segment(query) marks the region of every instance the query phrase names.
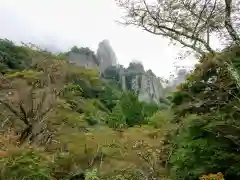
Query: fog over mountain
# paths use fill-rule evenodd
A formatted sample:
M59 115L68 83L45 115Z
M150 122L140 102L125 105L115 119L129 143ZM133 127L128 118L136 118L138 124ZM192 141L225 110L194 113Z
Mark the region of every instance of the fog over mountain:
M127 67L129 63L134 59L141 61L146 69L152 69L154 73L160 76L168 77L170 72L174 70L174 63L190 65L194 64L191 58L181 61L176 59L180 50L180 46L169 46L169 40L155 36L134 27L124 27L115 22L120 19L121 11L112 0L97 1L93 0L82 1L74 0L68 1L46 0L38 1L24 0L20 1L16 0L0 0L0 23L4 24L0 30L0 37L10 39L17 42L21 41L34 43L44 47L52 51L66 51L75 45L79 47L88 47L97 53L98 43L105 39L109 39L118 59L119 63Z

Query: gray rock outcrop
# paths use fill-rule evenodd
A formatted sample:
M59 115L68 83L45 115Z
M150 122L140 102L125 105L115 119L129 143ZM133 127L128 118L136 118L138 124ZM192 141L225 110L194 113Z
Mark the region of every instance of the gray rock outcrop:
M149 103L154 102L157 104L159 104L160 97L164 96L163 95L163 87L160 81L160 80L151 70L145 71L144 70L143 66L140 64L130 63L130 66L124 71L122 70L120 75L121 85L121 86L124 91L129 90L136 93L138 95L138 99L145 102Z
M163 95L163 87L161 83L160 84L160 79L156 77L156 76L153 72L149 70L142 76L142 81L140 90L139 95L139 100L149 102L154 102L158 104L159 104L160 97L164 96Z
M97 52L97 58L100 60L101 64L100 62L100 67L102 72L107 68L111 66L116 66L117 64L117 58L115 52L114 52L112 47L111 46L109 41L107 40L103 40L101 43L100 41Z
M88 48L81 48L73 47L69 53L68 54L68 59L70 63L73 63L77 65L89 68L97 68L102 72L104 72L108 67L117 66L117 58L115 53L108 40L103 40L103 41L99 43L96 55L95 54L95 53Z
M73 47L69 53L68 54L68 59L70 63L73 63L79 66L82 66L88 68L98 68L100 64L100 62L97 58L94 52L92 51L88 48L81 48Z
M159 104L160 97L163 97L163 87L159 79L151 70L145 71L143 65L139 62L135 61L130 63L128 68L124 68L123 66L117 64L117 59L115 54L108 40L105 40L100 43L97 51L97 55L92 51L88 48L82 48L78 49L77 47L73 47L71 51L67 54L70 62L80 66L83 66L87 68L97 68L100 70L101 74L104 78L113 80L121 87L123 91L131 91L137 94L140 101L144 101L149 103L154 102L157 104Z

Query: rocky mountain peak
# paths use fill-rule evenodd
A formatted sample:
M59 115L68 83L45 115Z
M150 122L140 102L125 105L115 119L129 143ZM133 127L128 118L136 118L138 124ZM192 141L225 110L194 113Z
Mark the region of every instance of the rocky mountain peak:
M97 57L101 62L101 67L100 67L103 72L106 68L107 68L111 66L116 66L117 64L117 58L115 52L114 53L113 49L110 44L109 40L104 39L106 40L101 41L98 46L97 53Z

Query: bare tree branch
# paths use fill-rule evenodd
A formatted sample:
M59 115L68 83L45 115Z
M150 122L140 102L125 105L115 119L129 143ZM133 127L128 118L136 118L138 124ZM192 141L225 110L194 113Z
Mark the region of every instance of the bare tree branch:
M232 36L234 41L239 38L235 29L234 32L234 21L232 24L230 17L233 12L235 16L237 9L230 6L225 6L224 0L158 0L156 4L152 1L147 3L147 0L115 0L118 1L118 5L124 9L126 13L123 18L122 24L127 25L132 25L143 28L146 31L156 35L164 36L176 41L202 55L207 52L213 53L217 50L210 46L213 36L222 34L226 35L226 27L231 37ZM231 0L226 0L231 5Z
M14 115L19 116L20 116L20 113L13 107L8 103L2 100L0 100L0 104L1 103L7 107Z
M229 34L233 40L236 44L240 44L240 38L239 36L233 27L231 20L232 4L232 0L225 0L225 26Z
M23 101L21 100L19 103L20 111L22 112L23 116L21 118L25 123L26 125L30 124L25 122L28 122L27 118L28 119L26 110L25 110L23 105Z
M200 12L198 19L193 31L192 36L194 36L196 32L197 28L198 27L200 22L202 18L203 13L206 8L207 4L208 6L209 0L205 0L204 5L201 11Z
M35 113L40 112L41 112L45 102L47 98L47 93L45 90L42 95L40 92L41 96L39 99L39 101L36 106Z
M31 88L29 91L30 96L29 94L30 101L29 99L30 103L30 107L28 111L27 112L27 116L31 118L33 118L34 114L34 107L35 95L34 97L35 93L34 91L35 89L35 85L32 87Z

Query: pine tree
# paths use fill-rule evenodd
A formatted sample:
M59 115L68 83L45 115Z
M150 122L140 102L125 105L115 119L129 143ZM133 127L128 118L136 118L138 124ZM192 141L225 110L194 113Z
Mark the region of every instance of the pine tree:
M114 129L119 129L123 128L126 124L126 120L124 114L123 116L122 110L120 104L117 104L113 109L108 118L108 123L109 127L113 128Z

